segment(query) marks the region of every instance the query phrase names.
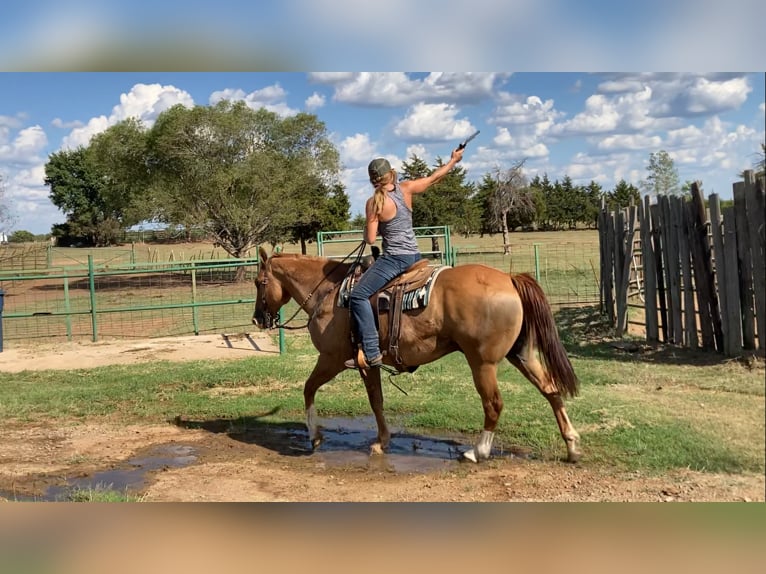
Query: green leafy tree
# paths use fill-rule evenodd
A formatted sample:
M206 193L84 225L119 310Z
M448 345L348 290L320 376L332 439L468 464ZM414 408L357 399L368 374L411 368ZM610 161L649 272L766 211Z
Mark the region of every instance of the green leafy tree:
M472 200L474 204L474 208L479 214L480 219L479 224L479 231L482 237L485 233L491 235L502 230L492 211L491 198L495 194L498 184L497 180L492 173L485 173L482 179L478 185L477 190Z
M102 179L101 193L104 204L109 206L113 218L117 220L122 228L130 227L151 217L152 211L151 181L147 161L147 130L137 118L129 118L94 136L89 143L87 151L95 171L101 175Z
M301 217L306 204L302 199L308 190L333 190L339 171L338 152L328 139L325 125L312 115L304 114L283 118L262 108L254 111L241 102L232 103L224 100L213 106L197 106L191 109L177 105L159 116L149 135L149 163L161 201L155 213L159 220L202 227L233 257L243 257L252 247L265 242L275 245L290 238L296 222L307 224Z
M63 150L50 155L45 167L45 182L50 188L50 199L66 216L66 223L54 226L54 233L62 244L78 242L99 246L115 244L123 230L147 218L151 214L146 197L149 181L146 160L146 131L137 119L129 119L112 126L92 138L87 147L81 146L74 150Z
M547 199L552 185L546 172L541 178L538 174L530 181L530 185L535 201L535 222L538 229L545 229L548 218Z
M350 229L357 230L364 229L366 222L366 218L364 214L358 213L352 217L349 223Z
M616 185L614 189L606 195L606 202L609 210L620 209L627 207L632 204L637 206L641 201L641 197L639 189L633 185L628 183L622 178Z
M656 153L650 153L647 168L648 174L646 180L642 180L638 185L644 193L651 195L677 195L683 192L679 183L679 177L673 160L664 149Z
M32 233L26 230L18 230L11 233L8 237L8 243L25 243L32 242L36 240L36 236Z
M291 228L291 237L293 241L301 243L301 251L305 256L307 252L307 244L315 239L319 231L345 230L349 216L350 202L343 185L339 183L329 186L318 180L315 186L308 188L299 200L298 218Z
M595 228L597 225L599 215L601 207L601 199L605 195L601 186L601 185L594 181L591 181L584 189L585 207L582 222L590 228Z
M464 168L456 166L426 192L413 197L413 225L417 227L440 226L450 226L460 233L466 234L479 228L479 214L471 200L475 190L472 184L466 181L467 174ZM441 158L437 158L435 166L432 170L421 158L414 155L409 160L403 163L402 172L402 179L415 179L427 176L444 164ZM440 251L438 237L432 237L432 251Z
M64 150L51 154L45 166L45 183L50 189L49 199L66 215L66 222L53 226L53 235L58 238L60 246L80 242L101 247L115 242L121 226L105 199L109 196L105 191L107 177L98 171L87 149L81 146L73 150Z

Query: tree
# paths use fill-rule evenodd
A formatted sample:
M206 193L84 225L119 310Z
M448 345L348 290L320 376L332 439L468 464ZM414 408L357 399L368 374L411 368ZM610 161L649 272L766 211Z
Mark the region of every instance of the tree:
M74 150L64 150L51 154L45 166L45 182L50 188L50 200L66 214L66 223L54 226L54 233L62 244L78 242L99 246L109 245L117 242L121 231L149 217L151 213L147 193L150 184L146 158L146 131L137 119L129 119L112 126L93 137L87 147L81 146Z
M353 216L349 223L350 229L359 230L364 228L366 224L366 219L365 215L361 213L357 213L357 214Z
M343 230L347 225L350 207L349 199L342 184L338 183L332 186L328 186L320 181L317 181L315 186L308 188L299 199L298 219L291 228L291 239L301 244L301 253L305 255L307 251L306 244L316 238L318 232L324 230Z
M5 187L5 181L4 176L0 173L0 231L7 231L7 229L13 223L14 219L6 202L5 195L6 188Z
M627 207L632 204L637 206L641 200L640 192L638 188L631 184L629 184L622 178L617 184L613 190L606 195L606 202L609 210L619 209Z
M582 222L589 227L597 227L599 214L601 207L601 200L604 195L601 185L592 180L584 189L585 208ZM638 193L637 188L635 193Z
M756 152L757 159L753 165L754 175L756 179L762 177L766 176L766 143L760 143L760 152ZM744 170L737 175L741 178L744 178Z
M103 192L106 184L106 178L98 172L86 148L81 146L74 150L64 150L51 154L44 168L46 175L44 182L50 187L50 199L66 216L66 223L54 225L53 233L59 240L59 244L63 245L79 242L97 246L109 245L115 240L120 227L119 221L115 220L110 208L105 201L107 194Z
M26 230L17 230L10 234L8 238L8 243L26 243L35 241L36 237L34 234Z
M504 254L510 253L508 232L518 226L525 225L534 220L535 210L534 195L523 172L524 159L505 170L496 169L495 178L495 184L489 197L490 215L495 225L502 229Z
M479 231L482 237L485 234L493 234L501 230L499 224L492 211L491 198L495 194L498 183L492 173L485 173L480 183L478 184L476 193L472 200L480 218L479 227Z
M656 153L650 153L647 169L649 174L646 179L641 181L639 185L644 192L651 195L678 195L682 192L679 182L679 177L672 158L664 149Z
M432 186L425 193L416 195L413 199L413 225L417 227L438 226L451 226L457 231L465 234L478 228L479 224L479 215L471 199L474 193L473 185L465 181L467 173L464 168L457 166L451 170L437 183ZM426 177L445 164L438 157L435 166L432 170L422 159L413 154L408 162L403 162L402 173L402 178L408 180ZM440 251L438 237L433 236L432 241L432 251Z
M238 258L260 243L268 242L274 245L291 237L296 222L307 224L302 212L306 208L305 195L307 190L333 192L339 170L338 152L328 139L325 125L312 115L303 113L286 119L264 109L253 111L242 102L231 103L225 100L213 106L196 106L190 109L177 105L162 113L149 134L149 166L155 178L155 188L162 201L157 204L156 217L162 221L202 226L225 251ZM242 272L237 279L245 278Z
M88 153L95 169L103 179L102 192L104 204L109 206L113 217L118 221L123 229L134 225L151 217L153 199L150 192L151 183L147 160L147 130L137 118L129 118L94 136L88 146Z

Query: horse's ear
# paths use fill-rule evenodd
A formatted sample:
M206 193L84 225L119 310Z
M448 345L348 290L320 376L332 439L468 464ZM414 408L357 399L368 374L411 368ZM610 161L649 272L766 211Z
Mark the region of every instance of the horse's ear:
M265 265L268 259L268 255L263 247L259 247L259 253L260 261L262 265Z

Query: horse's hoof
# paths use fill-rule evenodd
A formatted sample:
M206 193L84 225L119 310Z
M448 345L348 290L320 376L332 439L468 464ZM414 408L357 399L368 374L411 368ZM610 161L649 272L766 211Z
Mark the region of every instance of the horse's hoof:
M321 444L322 440L320 438L316 438L311 441L312 450L317 450Z
M469 451L463 452L461 456L461 460L465 461L469 461L474 463L478 463L478 460L474 451L474 449L470 449Z
M376 443L371 445L370 452L370 456L379 456L384 454L384 451L380 443Z
M578 452L576 453L570 453L572 452L568 453L567 462L572 464L577 463L580 459L581 455L582 454Z

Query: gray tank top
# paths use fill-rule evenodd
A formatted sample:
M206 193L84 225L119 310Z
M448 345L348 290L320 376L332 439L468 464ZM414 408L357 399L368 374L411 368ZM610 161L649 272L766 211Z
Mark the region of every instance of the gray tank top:
M412 212L406 204L398 182L396 182L393 191L388 194L397 207L395 216L387 222L379 221L379 232L382 237L382 248L384 253L395 255L410 254L417 254L419 252L412 224Z

